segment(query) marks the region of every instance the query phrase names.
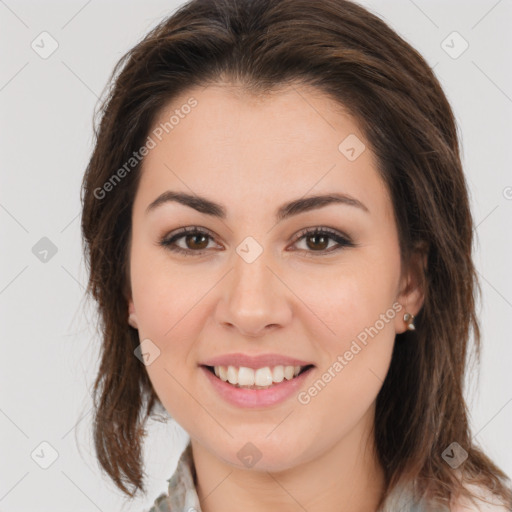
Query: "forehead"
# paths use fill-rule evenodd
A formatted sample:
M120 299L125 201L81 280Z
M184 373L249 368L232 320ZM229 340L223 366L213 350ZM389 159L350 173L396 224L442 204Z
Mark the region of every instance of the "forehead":
M191 129L194 133L194 139L210 146L233 143L240 148L262 150L260 143L271 149L272 141L280 144L280 153L286 155L286 144L290 152L298 152L319 151L337 154L339 137L351 133L356 134L363 140L363 135L355 120L340 103L336 102L319 90L309 86L295 85L284 86L265 94L257 94L248 92L241 86L229 84L211 84L204 87L193 87L176 97L161 110L155 121L153 128L163 127L165 132L161 135L167 139L173 138L177 144L182 142L194 144L194 140L187 136ZM165 130L165 124L173 117L173 126ZM196 103L192 108L188 107L192 102Z
M390 207L386 189L378 173L375 159L356 120L346 112L342 105L315 89L297 85L285 87L266 95L253 95L234 85L212 84L206 87L194 87L177 96L159 112L150 133L156 145L144 159L140 188L147 204L165 189L180 190L209 196L227 204L235 199L251 201L279 202L311 193L326 193L336 191L353 195L367 205L372 204L382 215Z

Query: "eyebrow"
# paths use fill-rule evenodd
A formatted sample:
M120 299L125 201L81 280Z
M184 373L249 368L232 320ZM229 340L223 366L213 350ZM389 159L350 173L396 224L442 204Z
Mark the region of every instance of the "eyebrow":
M281 221L295 215L324 207L331 204L342 204L358 208L365 212L370 213L368 208L359 200L346 194L336 193L332 193L324 195L318 195L297 199L283 205L276 211L276 220ZM146 209L146 214L167 202L176 202L194 209L201 213L222 219L226 219L227 214L225 207L207 198L182 192L177 192L169 190L158 196Z

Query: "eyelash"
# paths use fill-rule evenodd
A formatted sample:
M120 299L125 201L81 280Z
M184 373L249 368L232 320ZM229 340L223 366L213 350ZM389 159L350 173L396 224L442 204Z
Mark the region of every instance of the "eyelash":
M310 236L323 235L336 242L339 246L333 248L320 250L321 251L304 250L308 256L315 257L331 253L339 250L344 247L354 247L358 244L353 243L348 236L342 235L338 232L329 228L322 227L312 228L308 228L301 231L294 239L294 244L301 240ZM158 244L171 251L187 255L199 256L205 253L208 249L197 251L182 248L174 245L176 241L187 235L194 234L203 235L214 238L208 231L195 226L194 227L184 228L179 231L170 237L163 237Z

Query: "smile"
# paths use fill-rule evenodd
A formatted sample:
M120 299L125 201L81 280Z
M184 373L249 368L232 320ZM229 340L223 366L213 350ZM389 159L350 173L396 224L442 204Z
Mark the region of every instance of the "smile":
M214 366L201 365L200 369L207 378L214 391L225 401L232 405L239 407L257 408L266 407L281 403L296 393L303 384L308 375L312 372L314 365L308 365L303 367L285 366L266 367L255 369L244 367L223 366L217 367L217 373ZM263 387L257 383L264 383Z
M251 389L265 389L286 380L291 380L296 377L303 371L311 365L304 366L278 365L271 367L267 366L256 369L245 367L226 366L218 365L220 366L208 367L212 372L224 382L228 382L237 387L241 387Z

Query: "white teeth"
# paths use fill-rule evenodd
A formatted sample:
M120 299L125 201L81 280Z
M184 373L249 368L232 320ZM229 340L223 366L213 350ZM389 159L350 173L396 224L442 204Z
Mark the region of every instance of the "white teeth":
M232 384L236 384L238 380L238 373L235 367L231 366L228 366L227 373L227 380Z
M285 379L290 380L299 374L302 366L287 366L279 365L272 368L268 367L259 368L255 370L247 367L221 366L214 366L214 372L217 377L224 381L240 387L255 386L264 387L268 387L275 383L281 382Z
M284 367L282 366L277 366L273 368L272 375L272 380L277 383L282 382L284 378Z
M273 378L271 369L268 366L263 368L257 369L254 373L254 384L258 386L269 386L273 384Z
M251 368L246 368L245 366L241 366L238 370L238 382L232 382L232 384L240 384L240 386L250 386L254 385L254 370Z
M215 368L213 369L218 368L219 376L223 381L227 381L227 371L226 367L222 366L218 367L213 367Z

